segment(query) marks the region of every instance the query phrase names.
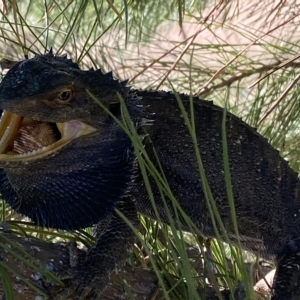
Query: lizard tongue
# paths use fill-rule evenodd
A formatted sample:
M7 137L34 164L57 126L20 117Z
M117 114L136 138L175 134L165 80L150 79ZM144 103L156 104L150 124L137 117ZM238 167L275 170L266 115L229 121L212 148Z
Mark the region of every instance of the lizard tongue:
M50 123L34 122L26 122L26 125L24 127L24 119L21 123L21 126L18 132L16 137L14 139L12 153L19 154L31 152L40 148L46 147L56 142L61 137L59 132L55 124ZM10 152L6 152L5 154L10 154Z

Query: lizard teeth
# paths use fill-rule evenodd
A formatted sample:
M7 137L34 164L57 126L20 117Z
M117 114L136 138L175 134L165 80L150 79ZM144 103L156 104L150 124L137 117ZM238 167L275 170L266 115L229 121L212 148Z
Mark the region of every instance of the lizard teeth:
M4 111L0 121L0 161L11 162L26 162L31 160L35 160L55 153L55 152L69 143L73 140L78 138L82 136L90 134L96 131L95 128L87 124L77 120L72 120L67 122L61 123L56 123L57 128L61 134L61 138L53 143L49 145L20 154L16 153L13 149L14 141L22 124L34 124L39 121L37 121L10 113L11 112Z

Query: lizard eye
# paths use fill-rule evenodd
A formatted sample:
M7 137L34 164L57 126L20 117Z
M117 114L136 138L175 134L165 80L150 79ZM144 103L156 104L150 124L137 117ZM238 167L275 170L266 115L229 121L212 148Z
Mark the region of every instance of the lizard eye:
M72 96L72 91L70 90L66 90L62 92L58 95L58 99L61 101L66 102L70 100L71 100Z
M72 100L73 96L73 91L71 89L67 89L59 93L55 100L56 103L62 105L64 105L68 103Z

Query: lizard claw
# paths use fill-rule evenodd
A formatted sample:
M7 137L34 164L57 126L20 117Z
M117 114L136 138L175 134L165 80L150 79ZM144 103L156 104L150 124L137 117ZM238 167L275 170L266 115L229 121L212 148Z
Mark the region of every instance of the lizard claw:
M77 276L72 280L72 282L67 285L62 291L53 298L53 300L63 300L68 298L73 295L74 295L73 299L80 300L81 300L85 299L92 290L91 281L88 282L88 279Z
M78 282L77 289L75 292L76 297L75 295L74 299L76 300L91 299L95 300L99 300L102 293L102 289L99 289L98 285L99 283L99 281L94 278L93 279L89 278L90 279L86 278L82 281L82 279L81 278L81 282Z
M64 287L64 289L51 299L56 300L62 300L74 295L73 299L81 300L86 298L93 289L94 283L96 276L93 276L91 267L86 271L82 261L87 257L83 257L83 255L77 247L77 242L71 242L66 245L69 251L69 262L70 268L65 271L55 274L62 280L68 280L68 284ZM87 299L91 299L90 297Z
M73 278L69 282L63 289L63 290L51 299L56 300L68 299L71 295L73 299L77 300L92 299L96 300L100 299L99 297L106 286L107 282L107 278L102 277L99 273L101 273L101 267L87 263L79 268L73 269Z

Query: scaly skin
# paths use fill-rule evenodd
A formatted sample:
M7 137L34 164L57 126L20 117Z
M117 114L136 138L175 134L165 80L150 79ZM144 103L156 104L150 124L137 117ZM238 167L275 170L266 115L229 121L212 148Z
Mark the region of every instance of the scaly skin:
M130 114L140 133L144 131L148 133L143 142L150 157L157 166L153 148L160 159L160 163L173 193L182 208L203 234L211 237L215 236L206 204L192 141L183 119L175 97L172 93L144 91L129 91L125 84L114 80L111 74L104 75L99 71L83 71L74 63L64 57L55 57L51 52L18 64L10 70L0 85L0 109L43 122L63 122L78 120L90 125L97 130L93 133L76 138L53 154L24 163L7 161L5 151L0 157L1 176L0 181L0 190L4 199L18 212L28 216L41 226L65 229L77 229L92 225L110 216L111 222L90 251L84 266L77 270L71 284L64 289L57 299L63 299L74 292L77 299L83 299L91 293L92 299L99 299L111 273L125 260L127 251L132 243L134 236L130 229L114 211L116 207L137 227L136 211L157 219L145 189L142 176L135 164L135 155L130 140L113 118L90 97L88 90L119 119L121 115L117 92L123 96ZM297 254L300 250L300 221L299 217L300 183L297 175L263 137L240 119L226 112L226 130L231 179L239 232L243 248L256 253L267 259L277 260L278 266L272 299L299 299L300 274L298 267L300 260ZM207 101L193 98L197 140L209 184L224 224L232 242L236 243L227 197L223 168L222 124L223 110ZM170 223L157 185L149 176L156 205L162 222ZM179 95L185 107L189 111L189 96ZM145 117L154 118L153 126L143 126ZM175 215L170 200L167 199L171 214ZM178 226L188 230L187 224L183 221Z

